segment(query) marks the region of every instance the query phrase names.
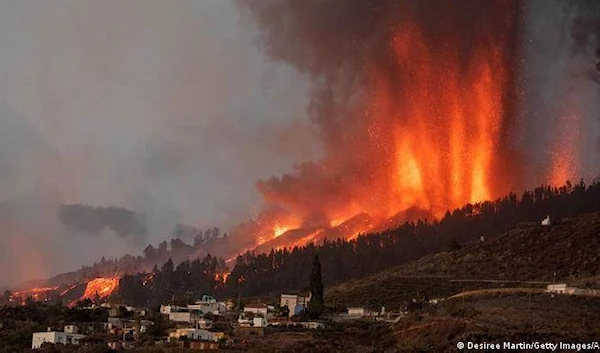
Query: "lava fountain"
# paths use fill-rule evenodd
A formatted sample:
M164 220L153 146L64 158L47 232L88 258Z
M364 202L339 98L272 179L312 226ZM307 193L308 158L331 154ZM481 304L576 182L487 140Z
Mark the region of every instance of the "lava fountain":
M453 208L490 199L501 195L518 186L518 175L510 170L518 161L507 141L512 126L517 97L516 77L520 5L517 1L451 1L351 1L313 2L301 6L292 1L247 4L257 19L267 55L291 64L312 76L313 88L310 113L321 134L326 156L321 161L298 164L291 173L258 182L257 187L267 206L281 210L279 214L261 213L254 224L255 244L276 239L279 247L286 234L281 231L299 228L322 230L314 239L320 239L352 229L344 238L355 237L357 233L390 225L390 219L404 221L422 217L437 218ZM286 18L285 25L273 19Z

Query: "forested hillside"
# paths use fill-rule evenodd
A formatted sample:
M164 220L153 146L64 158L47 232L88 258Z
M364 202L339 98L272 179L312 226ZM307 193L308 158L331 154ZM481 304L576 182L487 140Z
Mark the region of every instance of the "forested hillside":
M208 293L226 297L262 295L307 288L311 261L318 252L323 268L323 280L326 286L349 279L358 278L435 253L451 249L458 249L461 245L484 237L489 240L514 228L521 222L538 222L548 214L557 220L570 216L589 212L600 211L600 183L596 181L589 186L582 182L575 185L569 183L559 188L544 186L525 192L519 198L515 193L494 201L466 205L449 213L439 221L420 220L416 222L408 222L397 228L379 233L363 235L352 241L338 240L326 240L322 245L310 244L302 248L271 250L269 254L259 254L247 253L239 256L224 283L216 280L220 261L210 257L192 262L186 261L175 268L169 263L151 274L143 274L122 277L118 296L124 301L134 304L138 304L197 297ZM160 285L151 283L160 278Z

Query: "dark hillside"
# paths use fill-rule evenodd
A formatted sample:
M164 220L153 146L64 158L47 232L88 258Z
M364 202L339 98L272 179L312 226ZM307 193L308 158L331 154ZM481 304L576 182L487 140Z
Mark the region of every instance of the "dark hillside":
M593 213L566 219L550 226L537 225L525 228L517 228L497 237L481 242L473 242L456 251L441 253L423 258L402 267L402 272L418 275L442 275L461 278L496 279L508 280L567 281L579 278L600 275L600 213Z
M600 273L600 213L592 213L562 220L550 226L537 225L517 228L497 237L468 243L458 250L440 253L424 257L418 260L359 280L346 282L330 288L326 293L326 297L330 303L346 303L354 305L366 302L395 305L418 296L443 297L467 290L500 287L541 287L547 282L557 281L583 286L595 284ZM489 281L460 281L461 279L484 280Z

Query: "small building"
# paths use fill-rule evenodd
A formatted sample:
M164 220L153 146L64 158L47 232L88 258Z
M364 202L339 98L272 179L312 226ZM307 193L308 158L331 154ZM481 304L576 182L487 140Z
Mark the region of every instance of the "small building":
M548 293L565 294L567 293L567 284L563 284L565 283L561 284L549 284L547 287L547 291Z
M291 294L281 294L280 303L281 307L287 306L289 310L289 317L300 314L305 310L311 297L305 297L297 295Z
M541 225L544 226L550 226L551 224L551 219L549 214L548 216L541 221Z
M252 304L245 306L243 311L245 312L249 312L253 313L257 315L261 315L262 317L266 317L267 315L268 310L268 306L264 304Z
M195 311L202 315L203 314L211 313L215 315L219 315L227 311L227 307L226 303L222 302L218 302L213 296L203 295L201 300L197 301L193 304L187 305L187 310L191 311Z
M80 340L86 336L80 334L63 332L51 331L50 327L47 332L37 332L33 333L32 338L32 349L39 349L44 343L61 344L65 345L70 344L78 345ZM72 324L70 328L65 327L65 331L74 329Z
M168 314L169 319L170 321L179 322L192 323L201 318L198 314L187 311L183 312L172 312Z
M362 317L366 315L366 311L364 307L349 307L348 310L348 315L351 316L360 316Z

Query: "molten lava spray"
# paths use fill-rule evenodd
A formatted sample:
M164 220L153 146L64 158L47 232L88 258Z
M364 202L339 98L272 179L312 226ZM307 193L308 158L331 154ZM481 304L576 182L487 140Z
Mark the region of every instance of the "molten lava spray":
M274 59L286 61L313 78L313 92L310 113L320 132L326 153L324 158L317 162L297 165L292 173L257 182L257 186L267 204L294 218L291 225L284 218L261 215L263 227L256 222L259 243L281 235L282 230L304 227L340 228L340 224L361 213L371 216L359 229L364 231L393 217L407 220L413 216L441 217L447 210L471 202L479 202L505 193L518 183L516 176L508 177L507 169L516 159L505 142L516 100L514 81L520 7L516 1L333 1L263 1L245 3L258 22L264 51Z

